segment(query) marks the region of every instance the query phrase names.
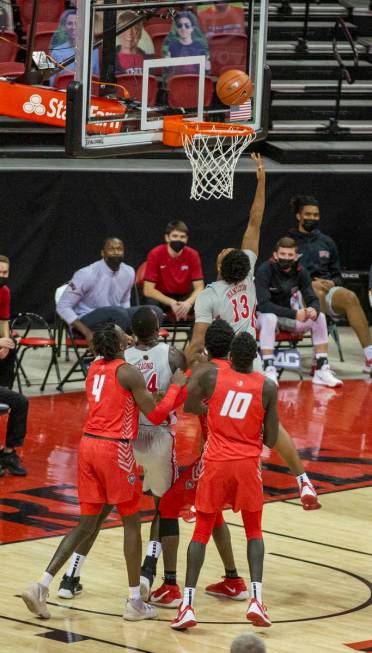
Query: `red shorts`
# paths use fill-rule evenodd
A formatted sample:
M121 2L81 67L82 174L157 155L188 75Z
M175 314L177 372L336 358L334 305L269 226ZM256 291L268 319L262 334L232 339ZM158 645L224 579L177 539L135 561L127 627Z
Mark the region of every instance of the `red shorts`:
M78 495L80 503L92 503L116 505L125 503L127 507L121 505L120 515L129 515L137 512L142 493L142 488L135 462L131 443L90 438L83 436L80 442L78 457Z
M204 466L201 472L197 488L195 505L198 511L209 513L221 511L226 505L231 506L234 512L245 510L252 512L261 511L263 504L263 489L259 456L235 461L204 461Z
M196 491L201 465L201 458L199 457L193 464L185 469L180 475L176 481L166 493L162 497L159 504L159 510L161 517L170 519L179 517L180 511L190 509L195 503Z

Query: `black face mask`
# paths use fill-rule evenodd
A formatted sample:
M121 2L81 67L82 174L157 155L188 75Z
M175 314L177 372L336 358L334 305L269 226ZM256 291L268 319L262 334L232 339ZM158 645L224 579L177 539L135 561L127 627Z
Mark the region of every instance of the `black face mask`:
M115 272L119 269L120 265L123 261L123 256L106 256L105 261L108 266L111 270Z
M318 227L318 220L310 219L308 219L303 221L302 225L305 230L306 231L310 233L311 232Z
M8 281L8 278L6 277L0 277L0 287L2 287L6 285L7 285Z
M283 259L280 258L276 260L276 262L281 271L287 272L288 273L294 270L296 266L297 262L298 261Z
M178 240L171 240L169 243L169 244L171 248L174 252L178 253L182 251L186 244L184 241Z

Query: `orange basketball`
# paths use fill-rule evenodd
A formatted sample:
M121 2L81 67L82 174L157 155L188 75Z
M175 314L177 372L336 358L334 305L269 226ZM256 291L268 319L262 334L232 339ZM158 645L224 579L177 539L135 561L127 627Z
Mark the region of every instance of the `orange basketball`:
M230 105L240 105L247 101L253 94L253 86L250 77L244 72L240 70L229 70L220 75L217 81L216 88L217 95L223 104Z

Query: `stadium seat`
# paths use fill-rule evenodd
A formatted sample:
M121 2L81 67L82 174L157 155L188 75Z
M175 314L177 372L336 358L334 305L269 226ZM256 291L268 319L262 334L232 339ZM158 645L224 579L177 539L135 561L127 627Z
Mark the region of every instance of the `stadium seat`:
M163 28L162 30L156 31L155 31L154 35L149 32L153 42L155 51L154 56L154 58L161 58L163 57L162 48L164 40L168 34L169 30Z
M141 101L142 97L142 75L138 74L132 74L128 73L126 74L119 74L116 78L116 83L124 86L130 94L130 99L138 101ZM153 107L156 103L156 100L158 88L158 83L156 77L152 75L149 75L148 98L148 104ZM122 89L116 89L116 93L119 98L123 96Z
M17 35L13 32L9 31L1 32L0 47L0 62L10 62L15 60L18 48L17 47Z
M50 55L51 50L50 45L51 40L55 31L53 28L53 30L47 29L48 30L39 29L39 25L36 33L34 41L34 51L43 51Z
M210 54L211 66L211 75L219 76L224 70L235 69L246 71L247 55L248 39L245 34L219 34L209 37L208 41Z
M6 62L0 62L0 77L12 77L20 75L24 73L25 68L24 64L12 61Z
M74 81L74 71L68 71L66 72L62 72L56 76L53 83L53 87L59 90L66 90L70 82ZM96 76L92 76L92 94L97 96L99 93L99 78Z
M39 4L38 23L43 22L53 22L58 23L61 15L64 10L65 4L64 0L40 0ZM31 22L33 6L33 0L16 0L19 8L21 22L25 32L27 33L28 28Z
M172 108L176 108L180 107L185 108L193 108L197 106L198 100L198 94L199 76L194 74L186 74L182 75L174 75L169 78L167 82L168 100L168 105ZM213 82L211 78L207 77L205 79L204 98L204 106L207 107L211 104L213 96Z
M11 327L12 333L15 329L19 335L16 347L16 354L15 375L20 393L22 392L21 373L28 388L31 384L22 367L22 362L26 352L30 350L45 349L50 348L51 355L48 367L39 391L44 391L52 366L55 366L56 375L59 383L61 380L58 363L56 342L51 329L43 317L34 313L26 313L20 313L12 322ZM44 332L41 336L39 331ZM32 333L36 330L37 334Z

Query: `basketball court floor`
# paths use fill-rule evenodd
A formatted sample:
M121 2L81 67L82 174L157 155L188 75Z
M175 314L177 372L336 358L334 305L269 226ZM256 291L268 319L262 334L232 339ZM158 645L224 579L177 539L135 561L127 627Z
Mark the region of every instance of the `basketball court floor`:
M372 556L371 523L372 477L372 382L355 374L360 361L355 341L347 328L341 334L347 364L338 363L331 345L331 361L336 370L348 368L350 373L341 389L313 387L309 381L282 380L279 393L282 421L292 435L321 497L322 510L305 513L299 503L295 481L275 452L264 454L264 480L266 500L264 523L266 551L263 595L273 622L272 628L254 630L265 640L269 653L372 651ZM115 512L107 521L83 569L83 594L69 602L57 597L59 578L51 586L49 606L53 618L41 622L28 612L19 595L32 580L39 578L64 533L76 524L78 512L75 471L77 447L86 413L85 399L79 383L78 390L61 394L30 397L30 420L24 460L30 474L24 478L5 476L0 479L0 528L1 538L0 651L16 653L59 653L65 651L108 653L119 649L143 653L207 653L229 651L230 642L236 635L253 628L245 621L245 604L204 595L203 586L218 580L223 570L213 543L209 544L196 602L199 626L185 633L174 632L168 627L175 611L160 609L157 621L130 623L123 621L121 613L127 590L122 551L122 531ZM177 431L177 451L180 466L188 465L197 456L199 448L198 422L195 418L180 413ZM239 571L247 579L246 544L240 516L226 510L225 517L230 527ZM194 527L181 519L181 544L179 556L179 583L183 585L186 549ZM151 498L143 497L143 541L147 541L153 505ZM160 559L156 583L161 584L162 563ZM0 428L2 438L5 423L1 417Z

